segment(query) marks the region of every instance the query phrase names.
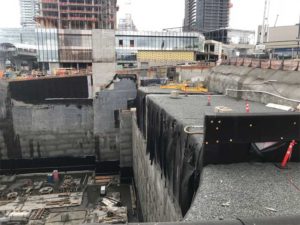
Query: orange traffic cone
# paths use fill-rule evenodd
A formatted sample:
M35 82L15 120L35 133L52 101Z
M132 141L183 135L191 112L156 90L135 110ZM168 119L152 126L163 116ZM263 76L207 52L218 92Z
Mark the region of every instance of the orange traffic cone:
M246 101L246 113L249 113L250 111L250 106L248 101Z
M211 95L208 95L207 104L207 106L211 106Z
M281 167L284 168L285 168L287 164L291 157L293 151L293 147L296 145L296 141L294 139L290 144L287 151L281 164Z

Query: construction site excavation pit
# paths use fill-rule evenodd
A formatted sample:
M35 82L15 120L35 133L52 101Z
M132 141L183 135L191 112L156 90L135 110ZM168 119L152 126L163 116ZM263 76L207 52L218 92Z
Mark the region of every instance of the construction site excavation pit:
M0 129L1 162L0 205L0 219L2 224L58 225L81 224L160 222L176 222L181 223L205 221L215 223L221 220L229 224L240 224L248 218L261 219L270 216L298 216L300 209L297 205L300 181L298 174L300 155L299 144L295 145L287 170L281 170L280 165L292 140L300 141L300 114L269 107L263 104L211 93L195 94L180 92L176 96L172 95L172 90L162 90L158 87L137 88L135 76L117 77L93 98L87 85L91 83L89 75L56 79L36 79L40 86L45 87L33 91L34 83L23 81L15 81L10 84L0 82L0 117L2 121ZM27 90L21 95L16 95L16 90ZM48 82L60 92L51 89ZM286 209L291 205L295 205L292 210ZM33 98L38 91L39 99ZM70 80L74 85L66 85Z
M0 90L1 94L0 105L1 110L0 141L0 225L32 224L55 225L62 225L90 223L106 223L110 224L136 222L140 221L138 208L139 204L134 182L132 169L131 124L131 113L128 109L128 102L136 98L136 83L130 79L126 79L115 82L110 90L103 91L95 98L91 97L91 76L70 76L66 77L39 78L32 80L0 81Z
M24 174L9 176L2 176L0 188L1 192L0 199L0 212L1 224L46 224L44 225L67 224L100 223L118 223L137 222L136 208L133 200L134 196L134 189L133 185L121 183L119 175L113 175L101 176L97 175L92 171L76 171L63 172L53 171L53 173Z

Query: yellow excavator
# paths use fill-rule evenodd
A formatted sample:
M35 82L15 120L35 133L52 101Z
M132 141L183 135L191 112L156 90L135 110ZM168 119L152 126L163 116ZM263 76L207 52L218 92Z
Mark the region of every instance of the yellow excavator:
M170 83L165 85L161 85L160 88L165 89L173 89L182 91L190 93L204 93L208 92L208 89L204 87L202 83L195 83L185 82L183 83Z

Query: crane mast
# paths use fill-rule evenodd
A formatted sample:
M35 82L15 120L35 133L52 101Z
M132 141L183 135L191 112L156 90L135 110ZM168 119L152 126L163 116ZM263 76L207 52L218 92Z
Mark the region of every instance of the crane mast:
M264 12L262 25L260 35L260 42L258 43L263 44L265 40L265 35L267 31L268 33L268 24L269 16L270 4L270 0L265 0Z

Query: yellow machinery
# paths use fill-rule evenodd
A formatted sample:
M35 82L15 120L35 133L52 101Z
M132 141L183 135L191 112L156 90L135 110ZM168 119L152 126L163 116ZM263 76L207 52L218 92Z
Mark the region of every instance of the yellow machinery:
M201 93L208 92L208 89L204 87L202 83L168 83L170 84L160 86L160 88L165 89L172 89L179 90L190 93Z

